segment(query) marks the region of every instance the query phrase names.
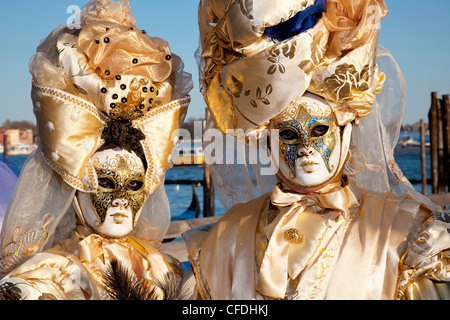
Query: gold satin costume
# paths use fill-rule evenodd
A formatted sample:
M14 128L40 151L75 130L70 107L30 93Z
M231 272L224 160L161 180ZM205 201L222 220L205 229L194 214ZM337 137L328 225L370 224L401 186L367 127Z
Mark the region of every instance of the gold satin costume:
M2 227L0 265L1 286L12 282L21 290L23 299L110 299L105 292L104 273L112 261L118 261L141 281L163 281L169 273L174 273L180 282L183 276L178 261L158 251L170 222L170 208L164 188L164 174L172 165L172 152L176 142L172 136L184 119L190 100L188 93L192 88L191 75L184 72L182 60L170 51L169 44L163 39L149 36L146 31L138 28L127 0L92 0L82 9L81 26L60 25L40 44L30 62L30 72L33 78L32 89L33 110L37 120L39 147L28 159L24 167ZM146 201L141 208L140 218L131 235L120 239L105 238L92 232L84 223L79 204L75 199L75 192L96 193L99 187L97 174L91 157L105 143L102 134L112 121L121 121L129 123L130 130L140 131L144 138L140 142L146 169L143 187Z
M313 27L282 41L269 38L266 29L283 23L316 4L318 0L269 0L225 1L201 0L199 14L201 44L198 53L203 94L213 119L210 127L219 129L224 135L230 128L259 133L263 131L271 120L283 112L295 98L309 92L324 98L331 108L341 128L353 126L351 141L346 147L350 151L344 156L345 172L341 183L312 194L300 194L278 183L271 192L246 203L236 203L211 230L201 228L184 234L197 283L196 294L201 299L449 299L449 266L450 242L448 216L437 206L415 191L395 162L394 150L399 134L405 94L402 73L386 49L378 45L379 22L389 13L383 0L326 0L326 11ZM249 171L233 165L211 165L215 186L231 198L246 188L237 184L239 173Z
M371 299L375 300L406 299L450 299L450 289L445 281L450 281L447 265L449 250L442 252L435 256L429 256L422 250L416 250L417 246L425 246L423 238L448 244L439 237L448 231L440 225L440 221L426 206L407 196L400 196L388 193L382 194L360 189L351 182L348 186L335 188L328 193L315 195L303 195L291 192L277 184L272 194L266 194L248 203L235 205L209 232L200 231L186 235L191 262L197 275L198 297L202 299L244 300L259 299L317 299L346 300ZM299 243L290 243L284 232L292 228L298 229L305 238ZM414 264L406 264L412 255L421 268L413 269Z
M72 238L50 250L30 256L24 263L17 267L2 280L2 284L11 283L21 290L21 298L25 300L107 300L111 298L105 289L106 282L104 276L113 260L127 262L125 266L138 279L152 281L163 281L168 273L175 273L180 280L183 276L177 260L159 251L144 240L131 237L122 240L106 238L93 234L86 236L81 236L82 230ZM160 292L159 299L163 298Z

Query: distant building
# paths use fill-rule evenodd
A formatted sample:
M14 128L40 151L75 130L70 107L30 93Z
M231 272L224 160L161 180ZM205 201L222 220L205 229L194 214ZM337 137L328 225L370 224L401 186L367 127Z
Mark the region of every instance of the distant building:
M33 137L33 133L32 129L16 129L4 128L0 128L0 143L3 147L4 143L4 136L7 135L8 137L8 147L10 146L14 146L23 143L28 145L32 145L34 144Z

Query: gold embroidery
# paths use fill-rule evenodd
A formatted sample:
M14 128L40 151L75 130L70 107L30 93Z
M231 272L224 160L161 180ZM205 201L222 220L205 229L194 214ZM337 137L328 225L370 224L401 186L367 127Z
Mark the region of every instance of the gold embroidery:
M15 266L26 258L38 252L45 243L48 237L48 231L46 228L52 220L51 215L46 215L43 220L42 227L33 230L29 230L21 234L20 233L21 229L20 225L11 230L11 241L4 247L0 261L0 274L4 274L15 267Z
M369 171L376 172L380 172L382 167L378 164L368 164L365 156L355 145L350 145L349 149L348 156L345 166L345 174L350 175L355 175L364 169L368 169Z
M319 94L332 101L340 102L363 93L369 89L369 65L366 65L359 73L354 65L345 63L336 67L335 73L329 77L325 78L324 81L319 84L315 83L314 80L311 81L310 90Z
M98 157L93 158L93 164L96 170L104 170L117 171L119 164L121 160L125 161L126 165L128 166L131 171L142 173L145 171L143 167L137 163L136 159L133 158L126 154L121 155L117 153L115 157L111 157L107 156L104 162L100 162L100 161Z

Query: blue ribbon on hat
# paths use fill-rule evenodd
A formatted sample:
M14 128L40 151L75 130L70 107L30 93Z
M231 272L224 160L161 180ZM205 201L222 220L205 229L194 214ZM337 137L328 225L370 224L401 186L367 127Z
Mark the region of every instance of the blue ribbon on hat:
M286 40L295 36L309 29L314 27L321 18L322 17L322 13L326 12L327 8L326 0L317 0L313 5L302 11L298 13L293 17L287 21L281 23L275 26L267 28L265 31L268 36L280 42Z

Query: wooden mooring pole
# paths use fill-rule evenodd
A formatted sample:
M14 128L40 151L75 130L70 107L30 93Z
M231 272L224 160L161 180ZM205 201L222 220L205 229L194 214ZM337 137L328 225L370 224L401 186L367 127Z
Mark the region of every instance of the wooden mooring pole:
M445 185L447 188L447 192L450 192L450 145L449 147L450 141L450 104L449 95L447 94L442 96L441 103L442 124L443 136L443 165L442 165L444 172L444 182L443 180L444 188L445 193Z
M432 193L438 193L438 179L439 181L438 171L438 117L437 119L439 101L437 92L432 92L432 101L428 116L429 118L430 143L431 167L431 179Z
M9 135L5 134L3 136L3 145L4 149L3 154L4 162L7 163L8 159L8 136Z
M205 160L204 165L204 172L203 195L203 215L206 219L206 217L213 217L215 214L215 192L209 165L208 165ZM208 109L206 112L206 118L205 123L206 123L211 115ZM206 125L205 124L203 130L205 130Z
M432 92L432 101L429 113L430 150L431 160L431 174L432 194L446 193L446 189L449 185L449 178L450 172L449 159L450 155L449 148L450 135L449 114L450 110L449 103L449 95L444 95L442 99L439 99L437 92Z
M422 182L422 192L425 196L428 192L427 189L428 181L427 177L426 158L426 153L425 134L426 136L425 129L425 123L423 119L421 119L420 122L420 130L421 150L421 162Z

